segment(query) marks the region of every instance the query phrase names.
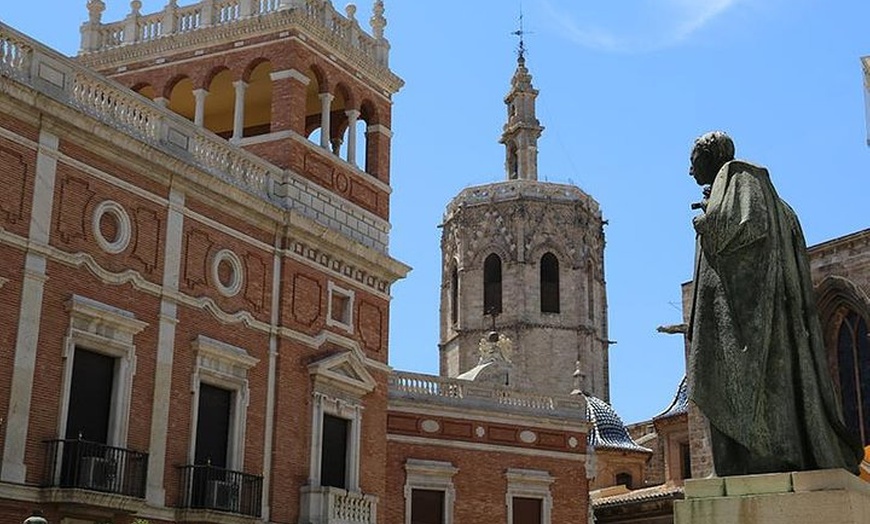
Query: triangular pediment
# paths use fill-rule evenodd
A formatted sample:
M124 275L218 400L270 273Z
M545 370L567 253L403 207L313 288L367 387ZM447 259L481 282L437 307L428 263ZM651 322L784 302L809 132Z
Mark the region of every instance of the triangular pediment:
M313 376L316 386L320 384L335 387L358 396L362 396L372 391L376 386L375 380L355 353L351 351L347 351L335 354L316 361L309 365L309 373Z

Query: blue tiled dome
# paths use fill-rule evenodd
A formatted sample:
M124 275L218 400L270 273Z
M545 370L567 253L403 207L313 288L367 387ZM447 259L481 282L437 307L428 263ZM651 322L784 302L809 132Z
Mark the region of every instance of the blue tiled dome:
M670 406L661 413L653 418L658 419L666 418L687 413L688 411L688 402L687 381L685 376L684 376L678 387L676 394Z
M602 400L586 394L586 413L591 426L587 441L588 445L593 446L598 449L612 449L628 451L637 451L651 453L651 450L636 443L630 436L621 419L611 406Z

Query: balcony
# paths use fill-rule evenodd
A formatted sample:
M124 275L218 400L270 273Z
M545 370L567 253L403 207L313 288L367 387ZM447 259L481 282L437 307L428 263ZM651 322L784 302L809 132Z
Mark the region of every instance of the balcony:
M229 470L208 465L187 465L181 467L181 480L180 507L195 510L208 510L224 512L253 517L260 517L262 510L262 477Z
M334 487L323 486L319 487L303 486L302 491L301 521L317 524L372 524L377 522L377 497Z
M43 478L43 488L52 488L49 498L57 502L70 501L120 508L134 507L139 503L128 498L144 499L145 494L148 454L80 439L58 439L46 441L47 456ZM95 496L84 494L69 495L70 490L86 490L92 492L99 492L108 496Z

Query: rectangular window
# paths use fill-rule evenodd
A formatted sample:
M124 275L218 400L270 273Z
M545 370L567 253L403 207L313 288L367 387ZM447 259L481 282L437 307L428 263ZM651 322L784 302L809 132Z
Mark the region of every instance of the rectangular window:
M328 326L337 327L348 332L353 332L353 326L354 290L342 288L330 281L328 283L328 312L326 320Z
M514 497L512 501L513 524L542 524L542 500L534 498Z
M227 468L228 449L230 429L232 398L233 393L229 390L201 383L199 393L199 401L196 434L195 465L210 465L219 468Z
M691 456L690 447L688 443L681 443L680 446L681 470L681 479L686 479L691 478Z
M348 296L334 292L331 299L332 303L332 310L331 312L333 320L344 324L348 324L349 312L349 308L350 300Z
M76 347L74 355L66 430L66 439L81 439L106 445L108 442L116 361L113 357Z
M411 516L411 524L444 524L444 506L445 492L438 490L412 489Z
M321 485L342 488L346 488L347 476L347 457L349 426L349 420L328 414L324 414L323 419L321 467Z

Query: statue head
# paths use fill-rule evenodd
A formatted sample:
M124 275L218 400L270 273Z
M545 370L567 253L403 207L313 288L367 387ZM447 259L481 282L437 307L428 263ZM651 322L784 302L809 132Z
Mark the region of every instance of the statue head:
M732 139L725 133L720 131L713 131L705 134L695 139L691 155L690 175L694 177L699 185L708 185L712 183L716 175L724 164L734 159L735 149Z

